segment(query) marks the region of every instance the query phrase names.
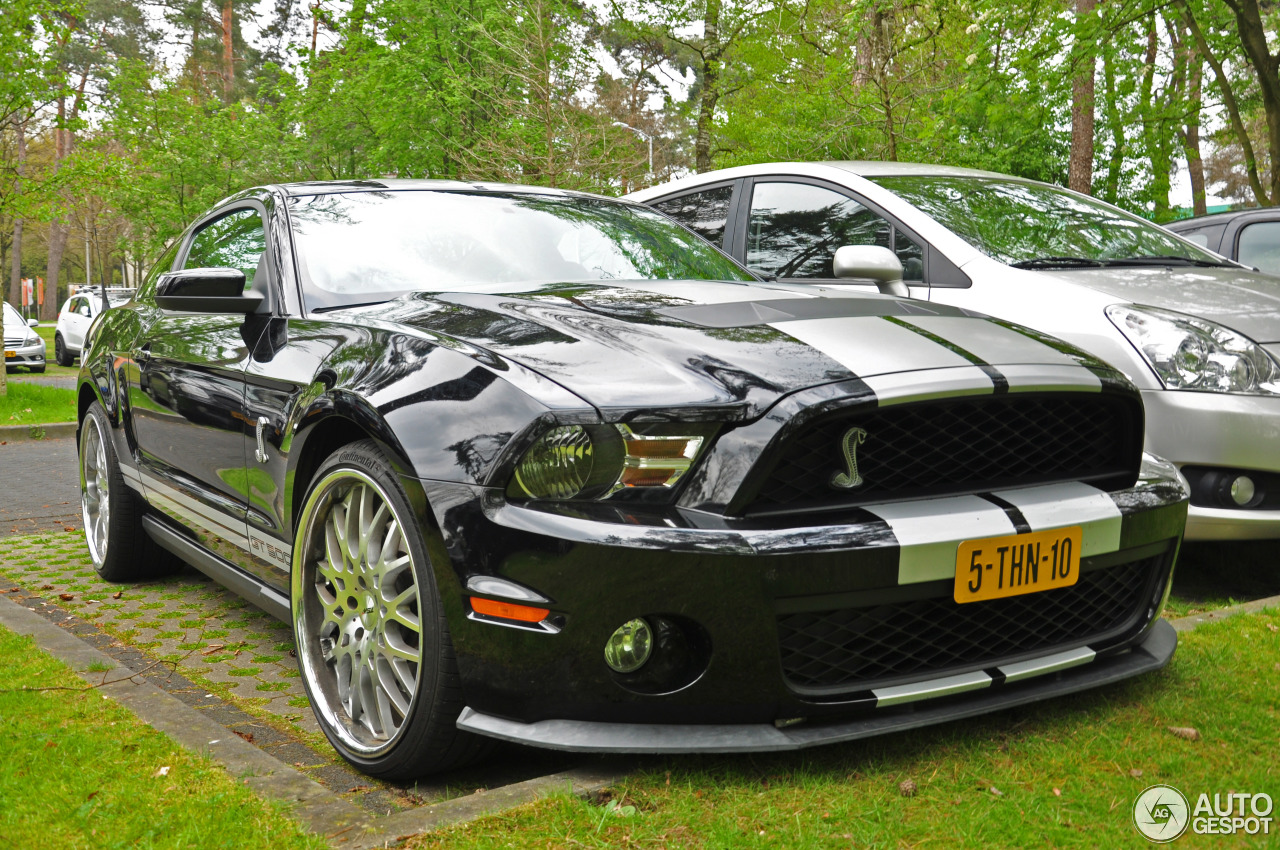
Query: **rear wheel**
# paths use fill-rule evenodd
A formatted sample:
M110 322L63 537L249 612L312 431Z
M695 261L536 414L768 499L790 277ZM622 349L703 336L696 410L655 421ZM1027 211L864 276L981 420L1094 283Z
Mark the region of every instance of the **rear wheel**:
M82 494L82 516L87 544L96 571L107 581L120 582L151 578L174 570L180 565L175 557L155 544L142 527L145 506L139 495L124 483L111 439L110 419L96 400L90 406L81 424L79 446L80 479Z
M68 367L72 365L74 361L74 356L68 351L61 333L55 333L55 359L58 365Z
M460 684L448 631L420 525L385 456L368 440L331 454L317 472L298 521L291 597L301 677L320 725L331 743L345 759L367 774L403 781L461 765L483 755L490 742L456 729L455 722L463 707Z

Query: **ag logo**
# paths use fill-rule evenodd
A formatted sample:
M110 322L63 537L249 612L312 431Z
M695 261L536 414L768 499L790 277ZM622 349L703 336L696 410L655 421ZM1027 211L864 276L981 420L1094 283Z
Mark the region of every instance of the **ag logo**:
M1154 843L1169 843L1180 837L1187 828L1190 818L1188 802L1181 792L1171 786L1157 785L1146 788L1134 802L1133 819L1135 826L1142 835Z
M854 489L864 482L857 469L856 448L866 440L869 432L859 427L855 427L848 430L842 438L843 457L846 465L846 471L834 473L829 482L831 487L839 489Z

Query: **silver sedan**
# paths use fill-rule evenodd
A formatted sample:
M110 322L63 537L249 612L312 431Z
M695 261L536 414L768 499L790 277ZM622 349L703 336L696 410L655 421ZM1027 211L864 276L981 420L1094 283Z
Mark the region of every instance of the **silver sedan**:
M1147 412L1146 449L1175 462L1189 482L1192 498L1187 539L1280 538L1280 278L1254 272L1111 205L1047 184L971 169L897 163L833 162L760 164L709 172L630 195L671 215L759 273L783 284L840 294L879 278L881 290L973 309L1071 341L1119 367L1141 388ZM956 355L980 363L984 352L976 348Z

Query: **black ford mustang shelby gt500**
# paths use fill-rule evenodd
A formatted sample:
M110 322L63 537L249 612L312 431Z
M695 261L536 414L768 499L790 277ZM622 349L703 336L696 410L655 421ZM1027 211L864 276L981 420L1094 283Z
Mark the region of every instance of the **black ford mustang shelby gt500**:
M154 574L184 560L293 624L305 686L323 730L343 757L375 776L410 777L472 759L492 737L548 748L646 752L771 750L853 739L1056 696L1162 667L1176 648L1172 629L1159 618L1185 521L1185 491L1171 466L1142 454L1143 413L1137 393L1117 371L1054 339L948 307L876 294L821 299L767 287L682 227L641 206L559 191L458 183L389 181L277 186L248 191L222 203L188 229L129 305L107 311L91 329L79 381L80 451L86 536L98 572L116 582Z

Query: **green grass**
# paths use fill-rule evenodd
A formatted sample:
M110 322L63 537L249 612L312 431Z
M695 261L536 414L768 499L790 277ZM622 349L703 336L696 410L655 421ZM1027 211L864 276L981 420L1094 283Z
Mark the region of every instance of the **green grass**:
M589 847L778 848L916 847L1147 847L1131 824L1133 801L1150 784L1171 784L1195 801L1200 792L1250 791L1280 796L1280 764L1275 757L1280 711L1276 682L1280 672L1280 610L1243 615L1184 634L1177 655L1168 670L1090 693L919 731L792 754L654 758L599 800L586 801L564 794L466 826L410 840L411 848ZM1178 846L1218 848L1267 845L1268 838L1185 835ZM1192 742L1173 735L1167 727L1194 727L1202 737ZM912 797L899 792L905 779L918 786ZM612 812L602 803L618 800Z
M0 719L5 730L4 758L0 758L0 831L7 847L222 847L323 848L324 840L307 834L276 804L263 801L213 762L185 751L97 691L90 689L63 664L35 649L31 641L0 628L0 657L5 659L4 689L0 691ZM66 688L66 690L26 691L22 688Z
M76 394L74 390L43 386L31 383L9 380L6 395L0 397L0 425L22 425L46 423L74 422L76 418Z

